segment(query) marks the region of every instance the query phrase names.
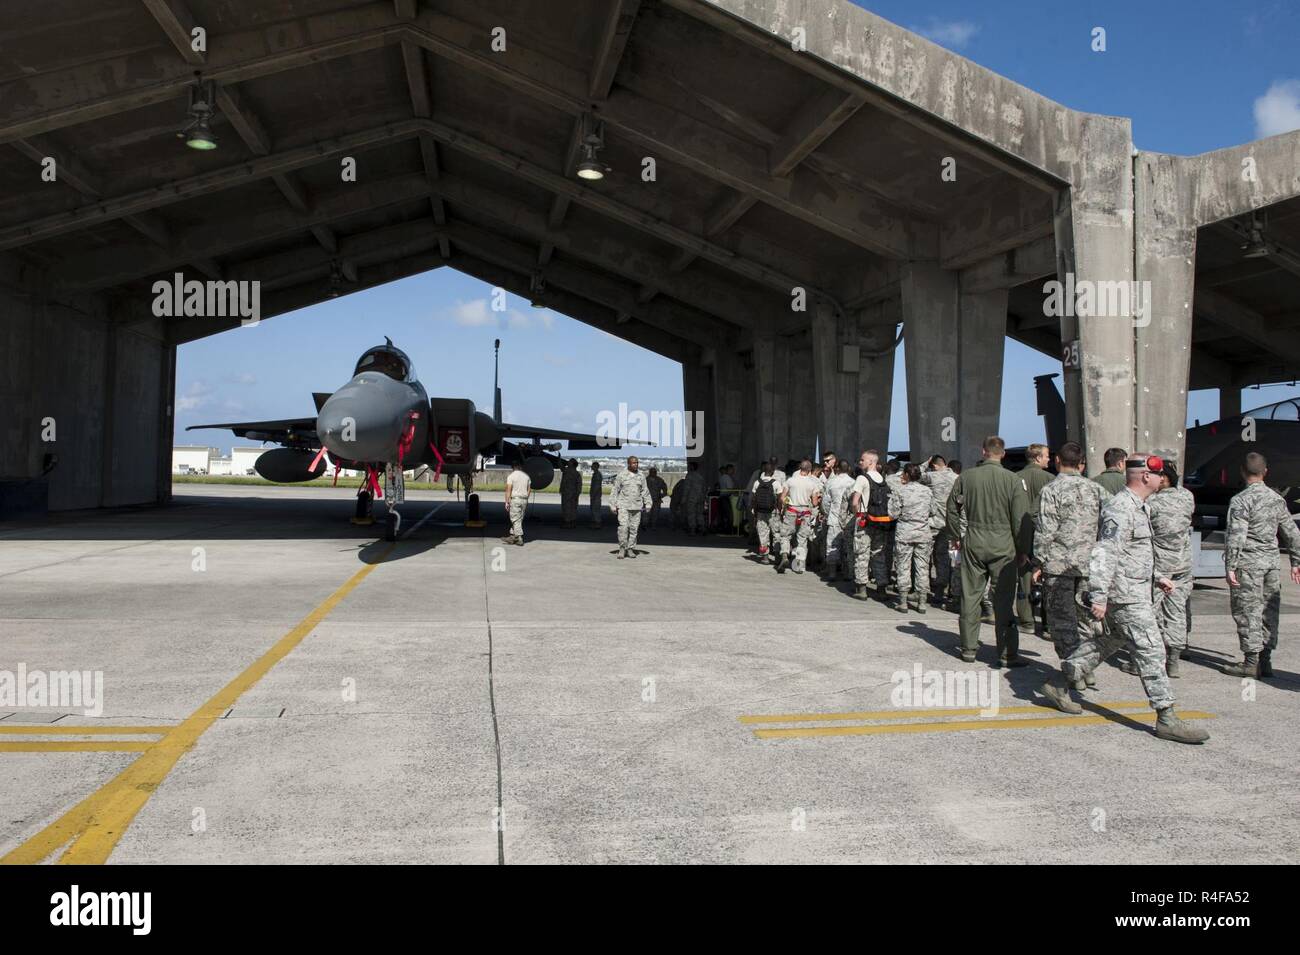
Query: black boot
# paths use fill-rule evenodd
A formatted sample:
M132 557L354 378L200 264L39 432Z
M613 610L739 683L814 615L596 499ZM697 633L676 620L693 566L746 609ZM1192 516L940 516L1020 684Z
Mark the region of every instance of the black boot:
M1271 677L1274 675L1271 663L1271 649L1263 649L1259 655L1259 674L1260 678Z

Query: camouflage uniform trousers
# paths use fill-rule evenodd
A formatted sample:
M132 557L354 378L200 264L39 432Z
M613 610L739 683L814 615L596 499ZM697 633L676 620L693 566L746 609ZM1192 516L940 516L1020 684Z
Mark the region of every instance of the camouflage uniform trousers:
M793 541L793 560L804 562L807 560L809 542L815 534L815 514L811 511L800 514L788 508L784 512L781 523L781 553L783 557L791 557L792 543Z
M1174 591L1168 595L1157 588L1154 599L1154 610L1166 649L1186 650L1188 628L1189 604L1193 586L1192 574L1190 570L1176 575L1169 575L1169 579L1174 583Z
M853 524L853 554L854 580L856 585L867 585L873 578L879 586L884 587L888 582L888 574L884 559L886 546L890 532L888 524L865 521L865 527L859 525L855 517Z
M931 564L934 568L934 592L940 595L945 594L951 585L956 588L953 592L955 596L959 594L959 580L955 583L949 551L950 539L946 531L941 530L937 533L933 544Z
M1238 586L1230 588L1230 609L1238 630L1240 645L1243 652L1256 654L1265 649L1272 651L1277 648L1281 592L1279 572L1275 566L1270 568L1237 569Z
M1061 667L1068 680L1075 681L1091 673L1122 646L1128 645L1130 656L1136 665L1150 704L1156 711L1173 706L1175 701L1166 672L1166 652L1152 605L1148 603L1108 605L1105 621L1108 627L1099 635L1095 630L1076 647Z
M1042 603L1044 617L1053 640L1058 659L1067 660L1078 645L1092 634L1096 623L1091 616L1090 609L1087 603L1087 577L1044 574L1041 579Z
M617 509L618 541L619 547L632 549L636 547L638 531L641 523L642 509L633 509L621 507Z
M518 539L523 540L523 521L527 501L519 498L512 498L509 504L508 513L510 524L510 534Z
M772 552L782 539L782 516L780 510L773 510L772 512L764 513L755 512L754 517L759 543L760 553L765 555Z
M704 529L704 498L685 496L684 501L684 516L686 529L691 532Z
M913 590L917 593L920 603L924 603L928 598L930 587L930 563L933 544L929 539L916 542L907 542L895 541L894 550L894 572L897 583L897 592L900 600L905 600Z
M844 552L845 536L845 529L840 522L832 518L827 518L821 525L819 533L822 539L822 555L825 566L838 572L842 564Z

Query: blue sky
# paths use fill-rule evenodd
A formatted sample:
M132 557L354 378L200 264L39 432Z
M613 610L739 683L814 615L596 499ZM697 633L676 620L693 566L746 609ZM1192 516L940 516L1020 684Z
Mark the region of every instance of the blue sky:
M492 340L500 336L505 417L514 422L594 431L597 413L623 402L636 409L677 409L683 406L679 365L511 295L504 314L489 311L489 286L448 269L441 269L183 346L178 354L176 442L229 448L234 441L227 431L182 432L188 424L312 415L311 391L331 391L348 378L358 354L388 335L412 357L430 395L471 398L482 410L491 411ZM1065 0L985 0L979 3L886 0L859 4L1073 109L1132 117L1135 142L1142 149L1192 155L1300 126L1300 3L1293 0L1094 2L1079 4ZM1008 340L1003 384L1002 433L1014 445L1042 439L1042 424L1034 413L1033 375L1061 370L1058 362ZM896 369L890 448L907 447L905 376L901 348ZM1188 417L1205 421L1217 418L1217 392L1193 392ZM1245 409L1300 392L1281 385L1244 394ZM1106 29L1106 53L1091 51L1093 28Z

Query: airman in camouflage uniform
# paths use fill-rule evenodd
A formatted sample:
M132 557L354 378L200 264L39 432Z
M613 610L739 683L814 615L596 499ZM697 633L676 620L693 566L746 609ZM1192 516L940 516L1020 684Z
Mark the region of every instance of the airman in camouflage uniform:
M871 578L875 578L877 599L884 600L889 573L884 558L890 523L887 515L872 515L868 513L872 485L878 487L886 481L879 469L879 451L869 450L863 452L859 460L859 468L863 473L855 479L850 505L853 533L853 561L855 588L854 597L863 600L870 599L866 586Z
M908 464L903 471L896 491L891 492L889 499L889 515L894 518L895 533L894 556L894 571L897 583L897 597L890 606L902 614L907 612L914 579L917 600L914 606L918 613L925 614L929 588L930 558L935 532L934 521L933 492L922 481L919 465Z
M812 462L805 458L801 463L799 472L787 481L781 499L781 509L783 513L781 528L781 559L777 567L778 572L783 572L790 565L796 573L804 573L809 541L815 536L816 520L821 498L821 483L812 473Z
M1157 711L1156 736L1166 740L1198 744L1209 738L1208 733L1179 719L1174 713L1174 699L1165 670L1165 654L1152 603L1153 585L1172 592L1172 582L1155 574L1155 554L1150 516L1145 501L1156 488L1163 461L1153 457L1128 462L1126 488L1111 498L1102 510L1100 531L1089 560L1089 585L1092 616L1109 624L1109 632L1085 636L1062 664L1064 683L1059 676L1051 679L1041 689L1050 704L1067 713L1082 713L1082 707L1070 697L1070 684L1087 675L1126 643L1137 665L1150 705Z
M774 560L773 550L781 539L783 510L779 502L785 490L784 477L779 477L772 464L768 462L750 486L751 508L755 503L760 484L767 483L772 484L772 509L766 512L754 510L754 518L759 544L759 557L761 562L770 562Z
M1171 592L1158 591L1155 596L1154 609L1166 651L1166 670L1169 677L1178 678L1180 658L1187 645L1188 611L1193 586L1191 526L1195 503L1192 493L1185 488L1177 486L1178 474L1172 463L1166 462L1163 478L1163 488L1147 500L1154 537L1156 575L1171 580L1174 586Z
M1027 511L1024 521L1024 535L1031 541L1034 537L1041 492L1055 477L1046 470L1050 460L1048 447L1041 444L1030 444L1027 449L1028 464L1015 476L1027 497ZM1033 568L1031 551L1030 562L1018 569L1018 594L1016 604L1017 624L1023 632L1042 632L1035 620L1032 602Z
M948 498L957 477L941 456L935 455L930 459L929 470L923 472L921 481L931 489L934 517L937 530L933 545L933 566L935 570L934 593L936 603L942 604L948 592L953 575L949 551L951 539L946 529L946 515Z
M834 579L848 570L845 561L846 545L851 546L851 528L850 497L854 483L850 473L851 467L847 461L837 463L836 473L827 480L821 502L825 533L823 576L827 579Z
M570 459L564 469L560 484L560 494L562 509L562 519L564 528L576 527L578 505L581 489L581 480L576 459Z
M1079 470L1083 455L1079 445L1070 441L1059 449L1057 456L1058 475L1044 487L1039 497L1037 525L1034 538L1033 559L1041 585L1044 616L1059 659L1066 660L1082 640L1088 637L1096 626L1088 608L1087 589L1090 554L1096 541L1101 510L1110 496L1101 485L1082 476ZM1084 677L1086 685L1095 685L1090 671Z
M645 476L639 472L639 460L634 456L627 459L627 467L616 476L611 489L610 508L616 512L618 526L619 560L629 556L635 558L637 537L643 511L651 505L651 497Z
M1272 676L1271 653L1277 647L1280 605L1280 587L1277 543L1280 536L1290 559L1292 581L1300 584L1300 535L1282 497L1264 484L1268 464L1262 454L1251 452L1241 470L1247 486L1230 500L1227 518L1225 556L1226 575L1230 588L1230 609L1237 627L1244 661L1226 669L1229 674L1252 678Z

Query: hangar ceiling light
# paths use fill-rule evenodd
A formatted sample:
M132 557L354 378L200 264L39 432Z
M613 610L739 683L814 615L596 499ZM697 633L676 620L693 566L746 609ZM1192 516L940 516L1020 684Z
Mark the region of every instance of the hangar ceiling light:
M212 84L197 80L190 90L189 123L176 135L184 140L188 147L202 151L209 151L217 148L217 141L210 128L210 122L215 110L215 96Z
M602 180L611 169L598 159L598 151L604 148L604 123L596 120L589 112L583 116L582 161L576 166L576 175L584 180L595 181Z

